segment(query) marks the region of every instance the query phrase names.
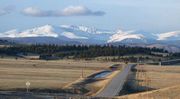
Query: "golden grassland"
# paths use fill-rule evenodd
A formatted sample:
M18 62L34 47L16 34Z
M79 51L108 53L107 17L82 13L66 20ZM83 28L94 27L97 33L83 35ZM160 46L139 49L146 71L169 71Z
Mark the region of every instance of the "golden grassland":
M146 79L149 81L148 86L149 87L158 89L156 88L163 88L173 86L178 84L179 83L180 85L180 67L178 66L156 66L144 65L146 66L141 66L137 67L137 69L141 69L145 70L144 73L140 72L138 73L142 76L138 78L135 78L141 80L145 82L145 78ZM147 84L147 81L146 82Z
M36 60L31 60L17 59L19 60L11 59L0 59L0 90L5 90L17 88L26 88L25 84L27 81L31 82L31 84L30 88L37 88L41 89L46 88L50 89L53 88L58 89L56 88L61 88L66 85L80 78L82 74L82 69L84 69L84 76L87 76L93 73L107 68L113 63L109 62L86 61L63 60L50 61Z
M138 70L142 70L143 68L143 72L138 72L140 76L135 76L136 78L134 79L139 80L143 82L138 83L142 86L151 87L149 88L154 88L155 90L144 92L137 93L123 96L117 97L119 99L179 99L180 95L180 67L178 66L165 66L159 67L161 66L154 66L147 65L143 66L137 66L136 69Z
M156 90L145 92L143 92L135 94L127 95L114 98L116 99L179 99L180 95L180 86L178 85L176 86L168 87Z

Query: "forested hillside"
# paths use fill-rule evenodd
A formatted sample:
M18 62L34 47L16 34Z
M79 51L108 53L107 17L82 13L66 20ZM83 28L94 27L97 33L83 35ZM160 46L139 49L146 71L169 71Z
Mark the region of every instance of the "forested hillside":
M62 46L54 45L17 45L13 46L0 48L0 53L3 54L11 55L15 55L19 53L34 53L42 55L52 55L64 57L67 56L73 56L79 58L89 58L101 56L121 56L128 55L139 54L143 54L150 55L152 51L153 52L167 52L162 49L152 48L133 47L121 46L103 45L105 46L95 45L89 45L91 46L83 45L71 45L73 46L66 45Z

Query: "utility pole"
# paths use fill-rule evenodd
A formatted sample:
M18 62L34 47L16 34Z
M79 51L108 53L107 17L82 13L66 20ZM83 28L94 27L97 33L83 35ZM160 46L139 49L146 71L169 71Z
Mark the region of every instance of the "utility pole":
M83 73L84 71L83 76L86 77L85 71L86 67L86 62L85 60L85 65L84 69Z
M140 79L139 80L140 76L139 78L140 74L140 72L139 68L140 70L139 65L139 57L137 57L137 65L136 78L136 82L137 86L136 84L136 90L139 90L139 88L138 88L140 85L139 81Z
M84 71L82 66L81 76L83 79L84 75Z
M140 60L138 56L137 59L137 65L138 67L140 63L139 62Z
M84 78L85 77L85 73L84 73L86 66L86 60L85 62L84 67L82 67L81 77Z

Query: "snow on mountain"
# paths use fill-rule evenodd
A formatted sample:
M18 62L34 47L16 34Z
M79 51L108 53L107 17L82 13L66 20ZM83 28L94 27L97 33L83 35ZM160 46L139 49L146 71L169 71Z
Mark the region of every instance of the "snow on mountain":
M136 39L143 40L144 39L144 35L140 34L136 34L132 33L135 31L126 31L118 30L117 33L116 33L110 37L110 40L109 38L108 43L120 42L124 40L131 39Z
M94 37L97 33L97 35L100 34L112 34L112 32L111 31L103 30L99 30L93 27L80 26L68 25L55 26L49 25L44 25L46 26L37 27L23 31L19 31L15 29L16 30L12 30L2 33L0 33L0 37L8 37L12 38L27 37L55 37L55 38L60 36L64 36L72 39L87 39L89 37Z
M97 29L94 27L90 27L79 25L81 26L69 25L61 25L60 27L67 29L69 29L83 32L94 34L105 34L106 33L111 34L114 32L106 30L101 30Z
M61 40L68 41L74 41L90 43L93 42L93 44L97 43L98 44L102 43L106 43L106 42L112 34L112 32L107 30L102 30L94 28L83 26L66 25L56 26L48 25L44 25L46 26L37 27L30 29L25 30L23 31L13 30L2 33L0 33L0 38L26 38L26 39L34 37L38 38L39 37L48 37L57 38Z
M15 38L30 37L58 37L58 33L57 35L54 31L54 28L53 27L49 25L45 25L45 26L40 27L26 30L21 32L19 32L16 30L11 30L4 33L0 33L0 37L4 37Z
M86 37L78 36L70 32L63 32L61 35L71 39L89 39Z
M18 36L18 31L15 29L8 31L4 33L0 33L0 37L10 37L11 38L18 37L17 34Z
M157 38L158 36L157 40L180 40L180 31L171 31L173 32L169 32L158 34L157 33Z
M19 31L16 29L12 30L2 33L0 33L0 38L7 38L13 40L18 40L19 42L22 40L28 42L38 42L39 37L44 42L54 42L58 43L63 42L68 42L68 41L81 43L86 44L98 44L115 43L117 44L122 43L129 44L127 43L133 44L131 43L142 44L158 44L156 43L163 44L173 45L177 46L178 43L176 42L180 42L180 31L175 31L164 33L158 34L154 34L142 31L126 31L118 30L117 32L106 30L101 29L97 29L93 27L82 26L68 25L52 26L54 25L46 25L42 26L29 29L23 31Z
M89 43L98 44L106 43L109 38L113 33L112 31L106 30L97 29L93 27L82 26L81 24L81 26L69 25L63 25L59 26L65 31L66 35L63 34L63 36L65 36L69 38L72 38L72 34L77 36L75 38L73 37L75 39L81 39L80 43L81 41L82 43L82 39L84 41L85 39L87 44L87 42ZM71 37L70 35L71 33Z
M61 27L68 29L77 30L78 31L82 31L88 33L96 33L97 29L93 27L80 26L70 25L61 25Z

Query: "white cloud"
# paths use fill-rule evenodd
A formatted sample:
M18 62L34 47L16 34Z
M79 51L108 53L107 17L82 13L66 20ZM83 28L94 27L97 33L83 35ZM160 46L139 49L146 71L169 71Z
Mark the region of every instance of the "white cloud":
M105 14L105 12L101 11L92 11L86 7L84 6L71 6L67 7L61 10L53 10L45 11L35 7L28 7L23 10L22 13L25 15L37 17L55 17L70 16L101 16Z
M42 15L42 13L40 9L33 7L27 7L29 8L25 8L23 11L24 14L26 14L34 16L38 16Z

